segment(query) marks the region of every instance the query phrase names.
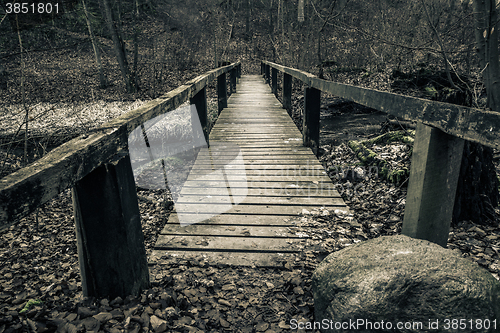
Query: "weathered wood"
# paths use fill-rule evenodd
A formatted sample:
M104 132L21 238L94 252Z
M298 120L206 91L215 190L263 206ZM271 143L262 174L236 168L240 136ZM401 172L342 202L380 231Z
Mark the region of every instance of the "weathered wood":
M500 147L500 113L465 107L457 105L433 101L386 92L379 91L320 79L309 73L280 65L264 61L265 66L271 66L302 81L306 85L342 98L351 100L359 104L385 112L408 121L420 121L424 124L437 128L448 134L467 140L491 147L496 148Z
M276 68L272 68L272 73L271 84L272 92L275 96L277 93L278 86L277 77L277 72L278 72Z
M203 132L204 138L208 146L209 142L208 122L207 113L207 105L206 92L206 88L204 88L195 95L190 99L190 103L195 105L197 113ZM193 134L196 135L196 131L193 127Z
M255 225L251 226L243 225L234 225L236 226L220 224L216 225L212 224L198 224L185 226L181 226L180 225L170 226L162 230L161 234L166 235L196 235L219 236L243 236L245 235L257 237L295 238L297 238L297 236L290 233L289 225L283 226Z
M317 155L319 149L320 115L320 90L313 88L304 88L304 100L303 123L303 145L311 148L314 154Z
M167 252L163 250L153 250L150 259L151 264L162 264L167 260L172 260L179 261L180 259L196 261L204 261L211 265L221 265L236 266L274 268L278 267L282 268L287 263L295 262L300 255L300 253L293 252L283 253L278 252L274 253L270 252L259 253L253 252L216 251L196 251L174 250L170 250Z
M128 295L138 295L140 291L149 287L149 273L148 269L134 180L129 155L119 155L115 160L100 166L77 182L72 191L78 250L83 292L85 296L102 297L124 297Z
M235 265L280 266L283 259L294 260L293 254L299 253L301 239L286 232L285 226L292 226L291 217L295 218L305 209L349 213L348 209L323 168L311 151L302 145L302 135L286 112L281 107L275 107L278 102L260 77L244 76L238 87L238 92L228 99L230 107L223 110L210 134L211 148L201 150L175 204L176 214L171 214L162 233L170 237L160 237L151 260L160 263L162 255L173 255L186 258L205 258L214 262ZM291 253L282 253L296 248Z
M31 165L1 179L0 184L0 229L4 228L30 213L36 208L49 200L106 161L127 144L127 135L143 123L164 113L175 109L195 95L214 79L240 65L240 63L235 63L208 72L190 81L174 90L127 113L107 123L89 134L85 134L66 143L55 149L39 160Z
M292 76L288 74L284 73L283 74L283 98L282 96L283 104L283 108L284 108L289 112L291 112L292 108Z
M303 191L296 188L270 188L266 189L254 188L247 188L247 196L250 200L253 197L264 197L264 196L277 198L286 197L288 201L293 200L288 198L292 197L305 198L309 199L314 198L330 198L338 196L333 186L322 192L312 193L309 195ZM227 195L227 188L215 187L210 188L196 187L187 187L183 189L183 195L187 196L192 195Z
M236 92L237 78L237 68L233 68L230 72L230 93L231 95L235 93Z
M289 238L248 237L230 237L204 236L160 235L155 248L164 250L177 249L219 250L229 248L234 252L241 252L245 251L258 252L299 252L302 248L298 247L296 243L290 242Z
M290 227L297 218L293 215L288 216L272 215L249 215L242 219L240 214L226 214L222 215L217 215L207 218L207 219L196 224L197 225L218 226L216 225L231 226L255 226ZM173 230L177 230L180 225L180 222L177 214L174 210L170 215L166 225L161 232L163 234L169 234Z
M412 156L411 169L406 202L402 233L411 237L428 240L446 247L447 243L453 208L464 143L464 140L454 137L439 130L419 123L416 130L416 136Z
M265 78L266 84L269 84L270 82L270 67L269 65L265 65Z
M76 138L58 147L31 165L0 179L0 228L14 223L20 218L32 212L39 206L45 203L99 166L102 162L108 159L126 144L126 134L124 129L112 128L88 135Z
M227 89L226 74L224 73L220 75L219 75L217 79L217 84L218 104L218 112L220 115L220 113L223 109L227 107Z

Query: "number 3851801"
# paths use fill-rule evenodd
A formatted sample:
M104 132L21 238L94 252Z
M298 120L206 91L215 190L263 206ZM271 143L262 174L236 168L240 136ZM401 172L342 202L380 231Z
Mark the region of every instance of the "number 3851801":
M25 14L29 13L36 14L36 13L41 14L48 14L55 13L55 14L59 13L59 4L57 3L53 4L49 2L45 3L19 3L6 3L6 7L5 9L7 14Z

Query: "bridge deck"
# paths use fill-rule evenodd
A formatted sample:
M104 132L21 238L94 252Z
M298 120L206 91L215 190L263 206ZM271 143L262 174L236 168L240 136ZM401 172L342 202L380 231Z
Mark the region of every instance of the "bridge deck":
M190 174L175 204L176 213L172 213L158 239L150 261L159 262L166 256L203 259L224 264L256 266L281 266L283 260L294 260L293 256L302 250L301 238L287 230L302 210L326 209L348 211L347 207L311 150L302 146L302 135L262 78L256 75L242 76L236 91L228 100L228 107L222 111L210 135L210 148L201 150Z

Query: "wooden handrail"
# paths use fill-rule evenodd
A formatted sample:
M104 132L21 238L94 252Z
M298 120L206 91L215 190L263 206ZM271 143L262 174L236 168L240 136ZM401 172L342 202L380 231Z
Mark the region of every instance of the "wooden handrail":
M196 106L205 139L208 144L206 86L216 78L219 105L227 103L226 73L231 72L231 89L236 88L236 78L241 71L241 64L237 62L205 73L157 99L107 123L91 133L82 135L60 146L32 164L0 180L0 229L13 223L19 218L26 215L71 185L78 253L84 296L111 297L137 295L140 291L149 287L150 283L135 182L128 149L128 136L133 130L147 121L167 112L175 109L188 100Z
M64 190L108 160L127 145L127 137L137 126L164 113L175 109L194 96L211 82L221 75L241 66L240 61L226 66L214 69L187 82L183 85L154 100L147 103L105 124L90 134L84 134L60 146L32 164L5 177L0 180L0 230L14 223L20 218L26 215Z
M500 112L487 111L458 105L434 101L371 89L349 85L321 79L312 74L296 69L266 61L262 61L263 64L289 75L301 81L309 87L317 89L354 102L395 116L410 121L419 121L426 125L431 126L453 136L494 148L500 148Z

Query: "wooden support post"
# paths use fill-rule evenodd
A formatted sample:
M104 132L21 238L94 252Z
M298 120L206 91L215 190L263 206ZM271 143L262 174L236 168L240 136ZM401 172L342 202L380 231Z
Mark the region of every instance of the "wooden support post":
M416 137L413 149L410 176L407 194L404 219L402 227L402 234L415 238L428 240L446 248L451 221L464 144L464 140L445 133L438 129L418 123L416 130Z
M265 73L265 65L262 61L261 63L261 75L264 75Z
M83 291L84 296L113 298L119 296L123 298L128 295L138 295L141 291L149 287L149 274L134 179L129 154L119 154L114 160L100 166L76 183L72 190L74 215L76 226L77 243Z
M268 85L270 82L270 66L266 64L265 67L265 81Z
M207 110L206 87L205 87L190 99L190 103L195 105L200 123L202 128L204 137L208 146L209 144L208 121ZM193 130L194 135L196 135L195 130ZM195 137L195 141L197 141L196 139Z
M242 63L238 64L237 69L238 69L237 73L237 77L240 78L241 78L241 74L242 68L241 64Z
M292 107L292 76L288 74L284 73L283 76L283 108L284 108L290 113L291 113Z
M272 77L271 82L272 90L273 94L277 95L277 74L278 70L277 69L273 67L272 70Z
M311 148L314 154L317 155L318 154L319 142L320 120L320 90L313 88L305 88L304 93L304 100L303 123L303 145Z
M218 103L218 115L225 108L227 107L227 89L226 74L224 73L220 75L219 75L217 79L217 83Z
M232 94L236 92L236 85L237 73L238 69L235 67L230 72L230 93Z

